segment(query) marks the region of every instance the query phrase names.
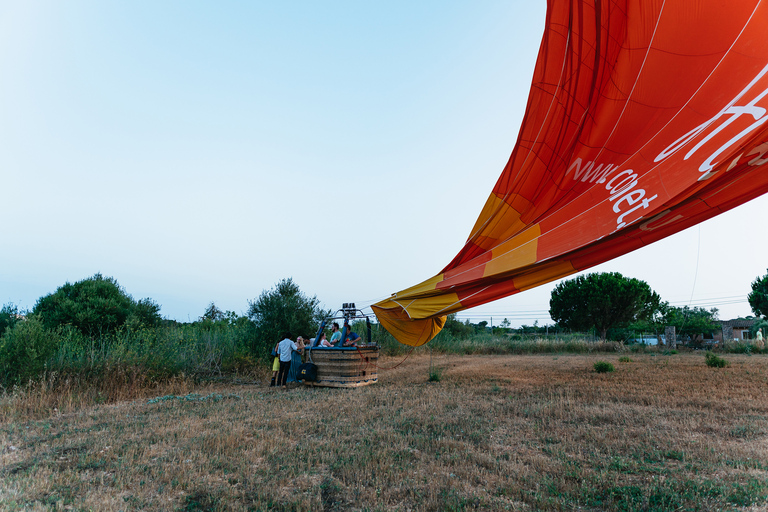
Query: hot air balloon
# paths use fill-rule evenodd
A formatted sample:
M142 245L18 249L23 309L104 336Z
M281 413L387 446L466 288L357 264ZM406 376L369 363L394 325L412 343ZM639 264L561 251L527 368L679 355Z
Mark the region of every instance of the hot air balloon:
M742 0L725 4L711 0L549 0L546 23L524 118L514 149L462 249L440 273L371 306L382 325L402 343L416 347L430 341L443 327L446 315L536 287L596 265L683 230L768 192L768 87L768 2Z

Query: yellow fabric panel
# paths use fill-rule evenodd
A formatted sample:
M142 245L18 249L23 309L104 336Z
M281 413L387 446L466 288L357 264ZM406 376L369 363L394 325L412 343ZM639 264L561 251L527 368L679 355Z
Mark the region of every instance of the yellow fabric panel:
M392 295L390 299L385 299L388 300L396 299L399 297L412 297L430 293L435 291L437 285L444 280L444 274L439 274L431 278L416 285L396 293Z
M460 303L457 294L449 292L443 292L437 291L430 295L415 296L411 295L405 297L402 291L397 298L393 297L377 303L376 306L385 309L404 309L405 317L411 320L420 319L436 315L446 315L452 312L464 309Z
M437 317L415 320L411 320L408 316L401 308L387 309L374 305L372 307L377 318L384 328L391 334L401 343L411 346L420 346L425 344L437 335L443 327L446 320L446 316Z
M536 224L527 229L521 234L502 244L492 250L492 259L485 264L484 277L489 277L497 274L501 274L530 265L536 262L537 256L537 240L541 233L540 225Z
M429 317L438 314L448 314L453 311L462 309L458 296L454 293L444 293L444 294L416 299L409 303L399 302L406 310L411 319L419 319Z

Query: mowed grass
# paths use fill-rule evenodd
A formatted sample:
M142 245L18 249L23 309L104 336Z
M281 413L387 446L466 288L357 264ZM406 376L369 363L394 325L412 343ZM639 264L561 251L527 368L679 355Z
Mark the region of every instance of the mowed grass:
M702 353L669 355L633 354L630 362L611 355L437 356L413 355L396 369L380 372L379 384L350 390L303 388L272 390L263 384L223 385L187 390L196 393L85 406L66 414L4 422L0 428L0 510L337 510L758 510L768 503L768 357L727 354L729 368L709 368ZM613 373L596 373L592 366L600 359L615 365ZM394 366L403 358L384 358L380 366ZM431 369L440 368L439 381L429 381Z

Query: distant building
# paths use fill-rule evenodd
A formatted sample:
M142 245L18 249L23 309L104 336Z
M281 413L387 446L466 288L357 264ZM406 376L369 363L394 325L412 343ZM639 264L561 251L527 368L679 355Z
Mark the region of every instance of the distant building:
M751 329L758 320L757 318L740 318L721 322L721 330L713 335L716 342L722 342L724 337L728 341L738 340L738 341L751 339Z

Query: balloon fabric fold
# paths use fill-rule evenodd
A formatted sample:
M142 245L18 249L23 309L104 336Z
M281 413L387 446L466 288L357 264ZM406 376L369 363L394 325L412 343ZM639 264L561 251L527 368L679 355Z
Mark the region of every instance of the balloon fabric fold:
M549 0L546 22L525 114L515 147L461 251L439 274L372 306L381 324L401 342L414 347L428 342L440 331L447 315L529 289L596 265L673 234L768 192L768 93L768 1L750 0L726 3L710 0Z

